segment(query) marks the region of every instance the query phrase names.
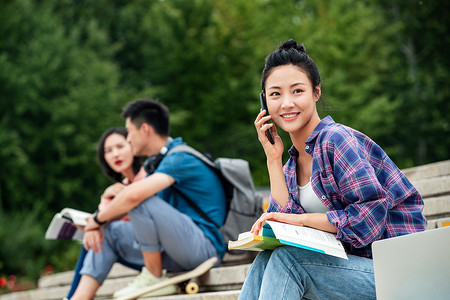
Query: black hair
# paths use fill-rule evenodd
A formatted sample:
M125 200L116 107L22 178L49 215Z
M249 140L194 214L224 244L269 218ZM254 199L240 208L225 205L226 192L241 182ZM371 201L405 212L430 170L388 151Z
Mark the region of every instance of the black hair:
M137 128L141 127L143 123L146 123L153 127L157 134L164 137L169 136L169 111L167 107L161 103L151 99L142 99L129 103L123 110L121 116L124 119L130 118L130 120Z
M315 93L317 87L321 82L320 74L316 65L310 56L306 53L306 49L303 44L298 44L295 40L291 39L284 42L274 51L267 56L265 62L265 66L262 73L261 82L262 91L265 92L265 84L268 77L273 69L279 66L288 65L292 65L296 66L305 72L311 83Z
M108 164L105 159L105 153L104 148L105 140L111 135L116 133L121 135L126 138L128 134L126 128L115 127L114 128L110 128L105 131L100 138L98 143L97 154L98 160L101 168L105 175L113 180L117 182L122 182L122 174L114 171ZM135 156L132 165L134 174L138 173L140 169L142 164L141 162L141 158Z

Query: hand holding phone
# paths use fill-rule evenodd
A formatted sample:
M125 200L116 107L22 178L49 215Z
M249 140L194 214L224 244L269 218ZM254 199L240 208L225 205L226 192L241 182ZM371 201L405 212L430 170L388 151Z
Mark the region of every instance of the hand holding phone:
M267 107L265 96L262 94L264 93L260 93L260 98L261 108L266 111L266 114L269 115L269 113ZM275 143L272 135L269 128L265 132L266 136L271 144L273 145ZM267 121L266 123L268 123Z

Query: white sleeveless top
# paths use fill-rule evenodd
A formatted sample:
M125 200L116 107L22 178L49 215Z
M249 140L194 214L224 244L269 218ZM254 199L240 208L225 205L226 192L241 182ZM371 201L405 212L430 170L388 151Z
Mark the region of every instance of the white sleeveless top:
M311 181L309 181L304 187L298 186L299 195L300 201L301 206L304 208L307 213L324 213L328 211L328 208L324 205L320 199L314 192L312 188Z

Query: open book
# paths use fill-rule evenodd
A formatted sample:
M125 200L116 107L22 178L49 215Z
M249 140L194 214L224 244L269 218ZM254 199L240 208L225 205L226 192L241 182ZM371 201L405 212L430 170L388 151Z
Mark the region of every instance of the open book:
M229 249L258 251L265 250L271 250L277 247L285 245L293 246L343 258L348 259L345 251L341 242L331 233L311 228L272 221L266 221L257 236L250 232L241 233L236 241L229 241L228 246Z
M64 208L61 212L57 213L53 218L46 232L45 237L47 239L65 239L82 240L83 238L84 232L80 229L73 225L86 226L86 218L92 214L85 212L69 208Z

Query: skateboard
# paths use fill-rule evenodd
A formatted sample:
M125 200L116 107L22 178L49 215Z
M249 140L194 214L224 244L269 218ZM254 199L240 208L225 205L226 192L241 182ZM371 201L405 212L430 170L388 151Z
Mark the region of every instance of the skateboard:
M130 300L138 298L144 294L157 290L166 286L176 284L179 288L183 290L189 294L195 294L199 291L199 286L197 282L192 280L204 274L208 271L214 266L217 261L217 257L213 257L208 259L192 270L169 278L169 279L143 288L128 295L116 299L119 300Z

